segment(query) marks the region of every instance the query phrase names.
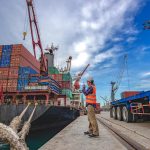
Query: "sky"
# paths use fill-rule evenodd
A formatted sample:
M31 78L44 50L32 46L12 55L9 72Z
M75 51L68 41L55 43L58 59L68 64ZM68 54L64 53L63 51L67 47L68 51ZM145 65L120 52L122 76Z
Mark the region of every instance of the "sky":
M102 103L104 103L100 96L110 99L110 94L111 88L110 81L120 82L119 87L116 93L116 99L120 99L120 93L124 91L131 91L135 90L142 91L146 91L150 89L150 81L149 83L150 75L149 61L150 53L150 30L143 30L143 24L145 20L150 20L150 15L149 11L150 7L150 0L82 0L34 0L37 19L43 46L45 48L52 43L59 46L59 50L55 52L55 66L65 67L65 62L69 56L73 56L71 72L73 75L81 71L89 62L90 66L83 77L81 83L86 83L86 79L89 75L93 77L97 88L97 99ZM0 10L0 44L14 44L23 43L33 54L30 31L27 16L27 8L25 0L8 0L10 1L2 0L0 2L1 9ZM23 39L22 33L27 29L27 36L25 42ZM124 62L124 56L127 55L127 60ZM123 73L122 78L119 77L122 71ZM125 67L122 66L126 63Z

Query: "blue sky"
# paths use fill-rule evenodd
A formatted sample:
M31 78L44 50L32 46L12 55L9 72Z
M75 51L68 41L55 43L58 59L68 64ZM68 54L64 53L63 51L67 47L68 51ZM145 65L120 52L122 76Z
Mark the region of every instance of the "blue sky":
M123 62L123 57L126 53L128 56L128 77L127 74L127 70L125 69L124 75L118 91L115 98L119 98L122 91L132 90L139 90L141 91L150 89L150 85L149 81L150 77L149 61L150 53L150 31L143 30L143 22L150 19L149 8L150 10L150 1L148 0L95 0L94 1L88 0L60 0L35 0L36 12L40 29L41 37L44 48L52 43L59 45L59 51L56 52L55 57L55 64L64 67L65 62L69 55L73 56L72 67L72 74L80 71L85 66L90 62L90 66L87 72L84 76L82 82L86 82L86 77L93 76L97 87L97 96L99 101L101 96L110 98L110 81L117 81L117 76L119 73L120 67ZM21 40L25 22L26 6L25 0L22 1L18 0L8 0L10 1L1 0L0 3L1 7L0 12L0 44L5 44L22 43L32 52L31 38L29 29L29 25L27 29L28 32L26 41ZM128 79L130 84L128 88Z

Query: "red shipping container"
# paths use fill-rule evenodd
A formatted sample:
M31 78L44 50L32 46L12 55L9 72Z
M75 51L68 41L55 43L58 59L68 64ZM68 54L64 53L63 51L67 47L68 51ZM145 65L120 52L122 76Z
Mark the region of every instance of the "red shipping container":
M72 89L72 85L70 81L60 81L58 82L61 87L61 88L66 89Z
M62 81L62 74L52 74L48 76L52 77L54 80L58 81Z
M2 45L0 45L0 58L2 54Z
M18 78L18 72L19 68L17 67L12 67L10 68L9 69L9 78Z
M39 84L37 83L30 83L27 85L32 86L37 86Z
M3 87L3 91L6 92L6 91L9 92L16 92L17 88L17 81L19 80L15 79L11 79L9 80L0 80L0 86Z
M125 98L128 97L133 96L140 93L140 91L125 91L121 93L121 98Z
M8 68L0 68L0 79L7 79L8 77L9 72L8 74Z
M18 78L18 67L12 67L10 68L0 68L0 79L7 79L14 78Z
M40 68L40 63L27 49L21 44L16 44L18 45L13 45L12 51L11 62L11 66L28 66L32 68L38 72L39 72Z

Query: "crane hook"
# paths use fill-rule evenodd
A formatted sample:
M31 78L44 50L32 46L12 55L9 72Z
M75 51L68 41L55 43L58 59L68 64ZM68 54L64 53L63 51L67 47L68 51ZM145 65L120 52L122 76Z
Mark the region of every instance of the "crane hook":
M24 41L27 34L27 32L23 32L23 39Z

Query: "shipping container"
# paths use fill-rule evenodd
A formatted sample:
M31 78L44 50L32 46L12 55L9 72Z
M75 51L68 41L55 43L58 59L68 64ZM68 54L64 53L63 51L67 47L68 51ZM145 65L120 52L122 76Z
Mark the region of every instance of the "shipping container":
M48 73L51 74L59 74L59 72L57 68L55 67L48 67Z
M68 89L62 89L62 94L67 96L68 98L72 98L72 91Z
M12 50L12 45L3 45L2 48L2 50L0 62L0 67L9 67L10 65L11 56Z
M32 68L38 72L39 72L40 68L40 63L27 49L21 44L16 44L18 45L13 45L12 50L12 56L11 60L12 58L11 66L17 66L15 65L24 66L28 66ZM16 64L15 62L16 60Z
M3 87L3 91L6 92L16 92L17 88L17 81L18 83L17 79L10 79L8 80L0 80L0 86Z
M71 75L70 73L64 73L62 77L63 79L63 81L71 81L72 80Z
M17 87L18 91L23 91L25 87L26 86L30 83L30 79L29 75L32 74L37 74L37 72L31 68L29 67L19 67L18 76L19 74L18 79L18 83Z
M135 95L140 93L142 91L125 91L121 93L121 98L127 98L127 97Z
M57 82L59 83L62 89L72 89L72 82L68 81L61 81Z
M51 74L50 77L51 77L55 80L58 81L62 81L62 74Z
M0 67L11 67L26 66L30 67L37 71L39 74L40 66L40 62L37 60L36 59L24 46L20 44L15 44L17 45L0 45Z

